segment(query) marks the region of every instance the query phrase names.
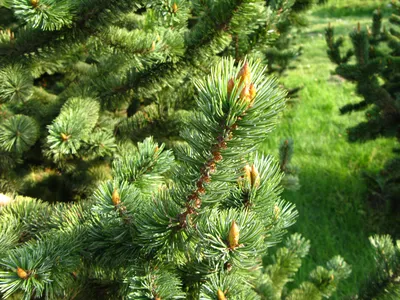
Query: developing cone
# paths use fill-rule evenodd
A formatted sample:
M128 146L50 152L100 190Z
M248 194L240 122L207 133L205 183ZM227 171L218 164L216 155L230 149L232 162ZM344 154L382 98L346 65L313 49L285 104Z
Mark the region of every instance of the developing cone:
M239 244L239 228L235 221L232 221L231 227L230 228L228 237L229 247L232 249L238 246Z
M227 89L228 95L230 95L234 87L234 81L231 77L231 80L230 78L228 82Z
M255 96L256 96L256 89L253 83L251 83L249 89L249 95L250 99L249 100L249 105L251 106L253 104Z
M253 84L251 83L250 85L246 85L242 90L239 98L244 102L247 103L248 107L249 107L253 104L256 93L256 90Z
M260 177L257 169L254 164L253 164L251 168L251 183L252 187L258 187L260 183Z
M23 269L19 267L17 267L17 275L22 279L26 279L28 277L28 273Z
M246 166L244 168L245 175L243 176L245 176L245 180L250 183L251 183L251 168L247 163Z
M66 135L65 133L62 133L60 134L63 141L67 141L70 137L70 135Z
M224 293L223 291L219 289L217 292L217 296L218 300L225 300L228 298L226 298Z
M173 13L176 13L178 9L178 7L176 3L174 3L172 7Z
M250 69L247 62L245 62L245 63L239 72L237 76L237 79L241 79L240 80L239 86L240 85L243 83L245 84L243 85L248 85L250 83L251 79L251 74Z
M120 196L117 189L114 189L113 193L112 194L112 201L115 206L119 204L120 202Z

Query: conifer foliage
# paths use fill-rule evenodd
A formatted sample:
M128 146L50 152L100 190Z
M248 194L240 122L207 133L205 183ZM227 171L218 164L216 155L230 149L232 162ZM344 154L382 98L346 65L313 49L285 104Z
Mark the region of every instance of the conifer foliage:
M246 57L258 58L264 62L270 61L276 66L285 66L272 58L283 52L283 48L290 48L290 42L281 42L295 24L296 16L311 4L311 0L270 1L260 0L170 0L166 1L144 0L90 0L86 1L64 0L7 0L0 3L0 186L3 191L16 192L49 201L67 201L83 199L92 193L98 183L111 177L110 167L115 159L121 157L150 135L170 148L182 140L179 133L183 123L191 116L195 93L193 82L208 74L211 66L215 65L222 56L232 56L238 62ZM279 43L283 45L270 56L267 51ZM285 31L280 27L285 23Z
M398 299L400 296L400 240L398 240L393 243L392 239L389 235L375 236L370 237L370 242L373 248L374 257L376 266L360 294L360 299L386 299L390 300Z
M284 173L284 177L282 179L281 184L285 189L295 191L299 189L300 185L297 168L293 166L291 162L294 150L294 143L293 139L289 138L281 141L279 149L279 158L280 170Z
M341 108L342 114L360 110L366 110L366 121L359 124L349 130L349 141L356 141L374 139L380 136L394 137L400 142L400 88L399 84L400 44L399 40L400 36L399 30L400 20L400 1L392 1L393 15L389 18L390 28L386 30L382 25L382 15L379 9L374 12L372 27L365 29L361 28L360 23L350 35L353 48L342 54L343 38L334 39L334 30L330 25L326 32L326 39L328 46L328 54L332 62L337 63L336 73L346 79L355 83L357 94L363 98L361 102L348 104ZM369 177L373 182L368 186L374 186L374 193L384 199L388 204L387 211L398 210L400 194L400 165L398 155L399 151L398 147L393 151L397 152L395 158L387 162L385 169L377 176ZM355 63L350 59L354 57Z
M288 227L294 223L297 213L293 205L280 198L281 175L278 162L271 157L251 154L273 128L278 114L283 109L285 93L277 86L276 81L265 76L265 70L259 62L247 61L236 66L233 59L223 59L206 79L194 82L198 91L196 112L186 125L182 135L186 143L177 146L174 160L171 152L149 138L140 143L134 156L122 157L113 164L113 177L100 185L90 199L73 204L52 204L24 197L9 198L8 204L1 208L0 290L5 297L61 299L91 299L95 297L107 299L321 299L332 294L340 280L348 276L351 268L339 257L334 257L325 267L317 267L310 275L310 281L289 292L284 287L293 277L300 265L301 258L308 253L309 243L299 235L293 235L275 255L262 259L268 249L279 242Z

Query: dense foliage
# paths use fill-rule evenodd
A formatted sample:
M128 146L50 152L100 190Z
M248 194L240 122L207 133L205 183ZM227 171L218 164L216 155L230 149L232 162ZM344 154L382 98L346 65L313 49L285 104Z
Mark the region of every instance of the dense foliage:
M257 146L267 138L284 106L285 93L269 74L281 75L302 50L293 46L294 30L307 24L301 13L310 8L315 0L179 0L155 1L4 0L0 5L0 297L15 299L321 299L333 296L339 282L350 275L350 266L338 255L309 273L309 280L297 286L290 285L310 247L310 242L297 234L282 239L288 228L294 223L297 215L294 205L281 198L282 186L294 190L300 188L296 168L291 165L293 141L288 138L281 143L279 160L255 153ZM371 275L372 288L359 293L367 297L384 297L398 294L398 250L389 237L376 236L370 239L376 251L377 271ZM283 240L283 245L273 248Z
M112 179L100 185L91 199L74 204L50 204L28 198L9 199L9 203L1 211L2 249L0 259L0 289L6 297L16 294L25 299L44 296L50 299L73 297L87 299L95 296L106 298L157 299L317 299L330 296L336 289L338 282L349 275L350 267L338 256L329 261L326 268L318 267L309 275L311 280L290 291L284 288L298 270L301 260L308 252L309 243L298 235L293 235L275 255L261 259L268 249L280 241L288 226L292 225L297 214L293 205L281 199L281 176L279 165L273 158L251 154L274 126L277 116L283 107L284 94L273 80L268 78L259 63L248 62L235 66L234 61L223 59L205 80L195 82L198 92L197 111L187 123L182 135L186 143L176 148L174 161L171 152L158 145L150 138L139 144L137 152L114 162Z
M93 1L11 0L0 4L0 181L1 190L39 198L48 201L67 201L83 199L90 195L98 183L111 178L111 165L113 160L124 156L127 149L133 149L136 143L151 135L156 141L166 143L168 149L182 140L179 133L185 121L191 117L195 93L193 82L209 73L210 67L216 64L222 56L233 56L237 63L246 57L253 57L269 64L269 73L279 69L280 73L287 68L289 61L297 56L298 51L291 48L291 33L293 28L302 25L300 13L310 7L313 1L222 0L217 1L191 0L162 1L144 0Z
M382 236L373 236L369 238L373 248L376 265L364 287L359 295L361 299L398 299L400 296L400 240L398 240L393 244L392 238L387 235Z

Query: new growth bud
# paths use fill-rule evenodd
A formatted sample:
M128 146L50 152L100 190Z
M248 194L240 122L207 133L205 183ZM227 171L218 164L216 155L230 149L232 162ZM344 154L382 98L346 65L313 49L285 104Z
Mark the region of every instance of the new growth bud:
M71 136L64 133L62 133L60 134L62 139L64 142L68 140Z
M248 104L247 108L251 107L253 104L256 93L256 90L252 82L251 84L244 87L240 95L240 99L244 102Z
M229 248L232 249L233 249L239 246L239 228L235 221L233 220L229 231L228 238Z
M245 178L246 180L251 183L251 168L247 163L245 167L244 166Z
M22 279L27 279L29 275L28 274L25 270L19 267L17 267L17 273L18 277L20 277Z
M249 183L251 187L255 187L257 188L260 184L260 177L257 169L253 164L251 167L247 164L244 168L245 175L245 180Z
M231 94L234 87L234 82L233 78L230 78L228 82L227 88L228 96L230 96L230 94Z
M112 194L112 202L116 207L120 202L120 196L117 189L114 189L114 190Z
M239 72L236 78L240 80L239 86L244 85L241 92L239 97L241 101L247 104L247 108L251 107L254 101L254 99L256 95L256 89L253 83L251 83L251 74L250 69L247 62L246 62ZM228 94L229 92L229 85L230 83L228 81Z
M176 13L178 11L178 7L176 3L174 1L173 7L172 5L172 9L173 13Z
M258 187L260 184L260 178L259 173L257 169L254 164L253 164L251 168L251 183L252 187Z
M240 79L240 81L239 85L242 85L243 82L246 87L250 82L251 80L251 74L250 69L247 62L245 62L245 63L239 72L237 76L237 79Z
M217 296L218 300L225 300L228 298L226 298L224 293L223 291L219 289L217 292Z

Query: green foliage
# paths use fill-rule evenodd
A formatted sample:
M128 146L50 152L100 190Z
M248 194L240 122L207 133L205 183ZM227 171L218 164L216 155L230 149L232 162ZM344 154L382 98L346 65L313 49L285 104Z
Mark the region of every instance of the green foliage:
M191 0L163 1L91 0L80 2L65 0L13 0L4 2L0 24L0 100L6 116L23 115L34 119L39 126L38 141L25 150L26 155L15 157L6 152L0 152L0 158L7 167L1 168L0 177L11 183L16 176L22 178L15 184L8 184L7 190L49 200L71 201L87 197L101 180L111 178L111 165L125 146L140 142L149 136L171 148L183 141L180 132L185 122L192 117L196 94L194 82L209 73L210 67L217 64L223 56L233 56L237 63L246 57L258 58L265 63L289 47L291 42L284 42L270 58L266 53L300 22L300 13L309 7L313 1L279 1L275 3L258 0L237 1L233 0L203 1ZM286 23L285 30L281 29L281 24ZM290 55L284 61L290 61Z
M359 295L361 299L397 299L400 295L400 286L399 282L400 276L400 241L398 240L393 244L392 238L388 235L376 235L370 237L370 242L373 248L375 261L376 265L374 270L370 275L369 280L366 284L360 295Z
M293 205L281 199L279 184L281 177L278 163L269 157L256 156L252 158L249 154L257 145L265 140L265 132L271 131L282 108L285 93L279 89L275 81L264 76L266 70L260 63L251 61L235 66L233 59L223 59L205 80L196 82L198 93L196 114L188 122L182 135L186 143L175 149L176 162L172 163L171 152L165 150L149 139L139 144L132 161L123 151L120 158L114 162L114 179L100 184L91 201L73 205L49 204L29 199L27 203L33 203L46 208L36 212L33 204L29 217L45 210L48 217L42 228L25 242L15 245L15 232L9 232L9 249L0 257L1 273L0 288L4 295L19 295L23 298L61 298L84 293L93 298L94 281L103 283L121 297L140 299L163 297L169 298L206 299L224 296L235 299L256 299L264 297L256 288L257 278L255 271L259 272L262 265L261 255L270 247L278 243L297 215ZM311 275L311 284L320 293L328 297L335 290L337 281L347 276L350 271L342 259L337 257L328 263L327 268L318 268ZM283 258L284 249L276 255L283 271L265 266L265 274L271 274L280 289L288 280L282 280L282 272L292 277L299 260ZM295 235L286 243L286 247L293 248L295 256L302 257L307 253L307 242ZM22 200L16 199L1 211L1 223L12 217L20 224L19 214L14 213L13 206L19 209L24 206ZM299 293L303 293L304 287L300 287Z
M36 122L33 118L23 115L15 115L2 122L0 129L0 149L7 152L11 152L19 155L28 150L37 140L39 136L39 130L38 126Z
M160 147L155 143L151 137L150 137L137 145L137 151L130 151L122 154L114 160L113 165L114 176L117 180L131 182L138 186L144 186L151 191L150 186L157 186L162 182L163 176L171 167L174 161L173 156L170 150L164 150L164 144Z
M99 115L99 105L93 99L87 99L71 98L66 102L62 108L59 116L55 119L53 124L48 126L49 135L47 139L51 154L54 155L54 160L61 160L65 156L78 153L82 143L89 141L89 137L97 122Z
M2 271L1 290L18 298L83 298L108 297L215 298L219 290L230 298L256 298L252 272L261 266L260 254L280 240L297 215L293 205L281 199L279 164L269 157L250 155L272 129L283 106L284 92L280 91L275 80L266 79L261 63L250 63L252 86L238 78L241 58L254 57L265 61L265 51L277 39L276 24L307 6L305 1L285 2L285 7L274 7L264 1L119 1L109 0L56 2L43 0L27 2L14 1L3 10L10 17L3 20L0 44L0 67L6 71L17 62L21 67L10 78L23 78L26 87L36 85L22 97L7 96L2 107L7 119L21 114L33 118L40 127L40 140L18 159L3 151L0 158L13 168L1 175L19 181L11 190L52 201L59 200L84 200L73 205L49 204L31 199L24 204L16 199L16 213L3 209L0 220L15 225L15 231L4 230L5 250L1 257ZM236 61L223 61L206 81L199 81L224 55L233 55ZM230 232L234 221L240 230L239 244L233 244ZM19 94L21 84L12 79L10 95ZM175 160L159 141L169 141L168 147L174 146ZM135 145L151 133L157 142L147 139ZM228 91L231 78L234 82L232 90Z
M327 268L319 266L310 273L310 281L302 283L298 288L288 291L285 287L287 283L293 281L293 278L301 266L301 260L309 253L310 243L298 234L292 234L285 242L285 247L279 248L273 256L264 258L263 267L261 274L258 279L258 283L256 289L259 294L263 295L263 299L316 299L329 298L336 289L339 282L349 276L351 269L341 257L337 256L328 261Z
M51 31L56 30L60 30L62 27L71 25L74 15L72 12L72 5L71 1L63 0L64 1L46 0L15 0L13 3L12 8L15 12L15 16L33 28L38 28Z
M128 299L153 299L154 297L162 299L185 299L185 295L182 291L182 284L178 276L172 272L168 272L167 270L162 270L158 269L154 270L148 267L143 268L143 276L139 276L137 275L133 277L128 279L129 287L131 291L128 295Z
M11 65L4 68L0 71L0 77L1 81L0 86L0 90L2 102L6 102L10 101L15 102L23 102L27 101L31 97L32 93L33 84L31 75L23 69L22 65Z

